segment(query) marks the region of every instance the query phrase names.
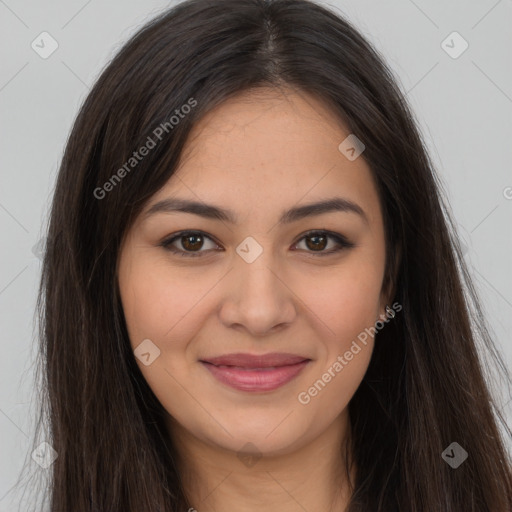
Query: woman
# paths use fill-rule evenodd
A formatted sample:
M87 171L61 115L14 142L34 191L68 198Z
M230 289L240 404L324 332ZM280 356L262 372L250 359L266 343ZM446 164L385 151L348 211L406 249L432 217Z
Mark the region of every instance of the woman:
M512 509L512 466L496 421L497 412L477 354L478 342L495 353L436 176L402 93L380 56L349 23L327 9L306 0L223 0L215 2L188 0L143 26L105 69L81 109L66 146L53 201L40 295L43 408L40 431L48 425L52 457L49 493L52 511L154 511L273 510L504 512Z

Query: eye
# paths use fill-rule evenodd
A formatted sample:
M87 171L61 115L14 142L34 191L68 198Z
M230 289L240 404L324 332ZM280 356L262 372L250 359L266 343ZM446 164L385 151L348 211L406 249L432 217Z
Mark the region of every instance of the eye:
M184 231L173 236L172 238L164 240L160 245L171 252L186 257L197 257L202 255L202 253L209 252L213 249L211 248L202 251L200 250L204 245L206 240L209 240L215 248L219 246L209 237L199 231ZM177 248L174 244L183 247L183 249Z
M185 257L198 257L210 252L219 250L219 246L207 235L200 231L182 231L163 241L160 245L172 253ZM316 253L315 256L324 256L336 253L356 246L347 240L343 235L323 230L316 230L305 233L293 247L300 245L303 241L305 244L305 249L299 249L308 252ZM334 246L327 250L325 250L329 245L329 240L334 241ZM211 246L205 248L205 242L209 242Z
M343 235L322 230L314 230L316 231L311 231L302 236L302 237L296 245L298 245L304 241L307 252L311 252L316 253L315 256L324 256L339 252L343 250L355 247L355 245L347 240ZM324 250L329 244L329 239L334 241L334 247L332 247L328 250Z

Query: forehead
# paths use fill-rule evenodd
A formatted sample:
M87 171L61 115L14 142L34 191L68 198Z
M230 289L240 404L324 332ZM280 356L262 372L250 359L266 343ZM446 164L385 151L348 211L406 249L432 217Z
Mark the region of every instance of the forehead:
M185 146L178 169L168 182L154 197L153 203L170 195L223 205L243 215L257 208L259 212L281 212L283 207L340 195L363 205L370 219L379 215L378 197L370 168L362 158L351 161L337 148L350 133L339 118L334 115L323 102L302 92L289 91L285 96L274 90L261 89L243 93L226 101L204 116L194 127Z

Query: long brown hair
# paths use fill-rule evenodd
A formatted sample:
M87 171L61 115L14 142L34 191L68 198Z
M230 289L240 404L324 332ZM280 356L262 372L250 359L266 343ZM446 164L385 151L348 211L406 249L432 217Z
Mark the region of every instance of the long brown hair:
M512 466L499 426L511 435L484 379L482 348L495 364L493 373L511 379L494 345L469 275L443 191L404 96L379 53L340 15L308 0L187 0L170 9L143 27L106 67L81 108L69 137L58 176L50 216L39 298L41 411L34 446L46 438L58 455L50 468L47 489L51 512L151 512L184 511L189 507L175 462L177 455L164 423L165 412L139 371L131 350L119 295L116 271L121 240L148 199L164 185L176 169L189 131L208 111L234 95L258 87L293 88L312 95L324 102L366 146L363 156L371 169L379 192L386 229L386 286L393 286L394 298L404 309L377 334L373 356L363 381L349 405L353 451L357 472L349 512L461 512L509 512L512 508ZM468 453L468 458L455 470L440 455L454 441ZM155 138L158 126L162 137L144 158L119 173L135 150ZM173 113L192 100L196 102L177 122L169 122Z

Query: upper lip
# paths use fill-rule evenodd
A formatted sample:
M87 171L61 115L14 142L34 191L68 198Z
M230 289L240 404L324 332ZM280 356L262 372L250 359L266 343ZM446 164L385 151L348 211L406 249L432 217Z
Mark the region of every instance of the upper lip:
M272 353L261 355L255 355L244 353L233 353L200 360L217 366L231 366L251 368L260 368L293 365L310 359L308 358L293 354L287 353Z

